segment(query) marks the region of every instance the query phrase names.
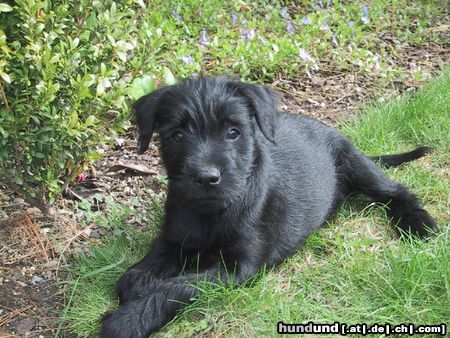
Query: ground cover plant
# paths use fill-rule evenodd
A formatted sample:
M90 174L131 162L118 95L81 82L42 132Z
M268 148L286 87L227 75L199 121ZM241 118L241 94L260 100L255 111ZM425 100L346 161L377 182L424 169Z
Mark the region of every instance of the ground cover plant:
M278 320L289 323L313 321L323 323L345 322L349 324L366 323L370 324L383 323L447 324L450 317L449 220L446 210L446 199L450 193L448 176L450 133L448 121L450 102L450 75L448 71L432 85L414 95L368 108L355 124L346 125L342 128L359 147L370 154L395 152L411 148L418 144L431 144L436 148L435 153L426 158L399 168L388 170L389 174L418 192L426 206L439 222L441 230L438 236L426 242L410 240L401 242L390 228L382 208L358 208L357 198L350 199L330 226L311 237L297 255L272 271L263 271L250 287L228 288L204 284L204 292L195 303L182 312L176 321L165 328L159 335L191 336L207 334L233 336L245 335L254 336L275 334ZM144 254L150 239L158 227L158 222L149 224L148 232L129 227L120 222L108 225L117 228L122 235L107 238L103 245L92 247L88 255L79 256L73 272L73 280L70 285L71 295L63 318L71 322L70 331L82 336L89 336L98 331L100 314L115 307L116 303L112 289L119 275L132 263L140 259Z

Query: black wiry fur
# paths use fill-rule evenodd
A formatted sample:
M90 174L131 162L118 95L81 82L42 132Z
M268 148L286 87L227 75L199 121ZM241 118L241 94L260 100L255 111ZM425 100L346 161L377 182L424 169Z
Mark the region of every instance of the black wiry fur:
M144 337L157 330L171 320L184 303L190 303L199 291L194 285L198 280L239 284L244 282L264 266L273 266L293 254L311 233L321 227L338 208L347 195L354 192L366 194L374 200L388 205L388 213L400 230L421 237L429 236L436 228L435 222L420 205L415 195L406 188L385 176L373 160L389 165L396 165L425 155L426 149L420 148L410 153L368 158L357 149L338 131L310 118L278 112L276 108L276 95L265 87L219 78L199 78L162 89L139 100L135 106L138 131L139 152L146 151L155 127L159 132L161 139L161 152L169 177L169 185L165 221L161 233L152 244L150 251L143 260L130 268L117 282L117 291L120 301L119 309L103 317L101 337ZM233 127L241 134L236 138L228 138L227 134Z

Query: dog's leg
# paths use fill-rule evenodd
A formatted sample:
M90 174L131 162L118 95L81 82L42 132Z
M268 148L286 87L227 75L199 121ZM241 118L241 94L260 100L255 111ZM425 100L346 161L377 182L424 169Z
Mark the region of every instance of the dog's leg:
M181 273L183 265L180 246L178 244L170 242L158 237L153 243L150 252L139 262L127 270L118 281L115 288L121 304L133 298L137 298L144 294L148 293L151 289L156 287L165 279L176 276Z
M109 337L119 338L124 337L134 338L147 336L151 333L159 329L172 319L180 308L187 304L192 302L194 297L198 294L199 290L195 284L201 281L216 283L231 284L242 284L250 277L256 274L260 267L258 263L252 260L252 256L247 252L240 252L238 256L236 252L233 252L233 257L239 257L235 264L235 268L228 269L224 267L221 260L213 267L197 274L189 274L167 279L142 297L131 299L123 304L115 311L107 315L103 318L102 329L100 336L104 338Z
M376 201L387 205L388 209L388 214L401 234L411 234L421 237L429 237L437 228L436 223L428 213L420 205L417 197L409 190L400 184L389 179L374 162L363 154L349 143L341 155L341 168L351 191L361 192L367 195Z

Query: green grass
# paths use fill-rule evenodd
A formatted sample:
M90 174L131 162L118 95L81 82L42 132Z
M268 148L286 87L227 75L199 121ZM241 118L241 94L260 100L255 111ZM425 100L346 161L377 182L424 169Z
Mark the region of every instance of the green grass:
M422 90L411 96L366 108L356 123L343 126L343 131L364 151L371 154L386 153L407 150L418 144L430 145L437 149L434 153L421 160L387 171L390 175L413 189L423 199L424 203L440 224L440 234L426 242L401 242L394 234L382 209L369 206L358 198L347 201L335 220L330 225L310 237L305 246L285 263L270 271L263 271L250 287L230 288L201 285L205 290L196 302L187 308L157 335L161 337L202 335L223 336L274 336L277 321L296 323L312 321L323 323L343 322L348 324L365 323L382 323L449 324L450 312L450 233L447 200L450 195L448 172L450 149L449 115L450 99L450 70ZM101 224L106 225L120 235L110 236L100 245L90 246L89 254L77 256L71 272L73 282L67 286L67 294L70 299L63 316L63 321L70 326L69 331L79 336L93 336L98 329L100 315L118 305L111 290L121 272L145 254L150 240L155 233L159 217L151 217L150 228L144 231L127 226L124 218L120 218L120 207L115 205L114 217L96 219ZM126 216L133 215L133 204L124 207Z

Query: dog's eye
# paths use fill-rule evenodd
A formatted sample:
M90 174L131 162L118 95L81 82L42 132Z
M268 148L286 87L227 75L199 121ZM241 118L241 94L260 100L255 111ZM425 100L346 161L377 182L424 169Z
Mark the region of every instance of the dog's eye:
M227 133L226 138L226 139L233 140L238 138L240 134L238 130L235 128L230 128Z
M183 138L183 133L180 130L176 131L176 132L172 134L172 138L177 142L181 142Z

